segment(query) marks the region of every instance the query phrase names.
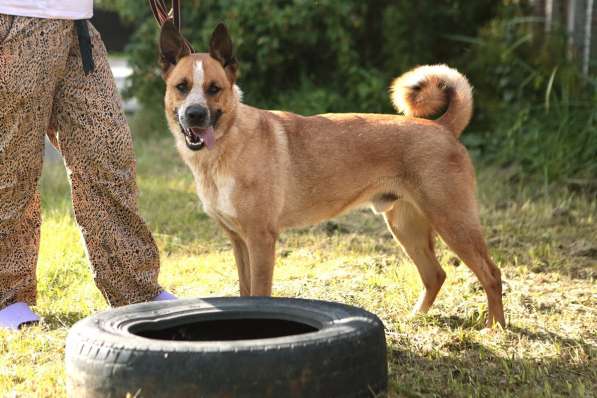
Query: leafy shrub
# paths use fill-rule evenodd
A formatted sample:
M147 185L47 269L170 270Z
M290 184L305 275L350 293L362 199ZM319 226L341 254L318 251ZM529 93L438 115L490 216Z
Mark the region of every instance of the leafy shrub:
M454 38L473 44L463 61L470 79L475 84L476 116L473 128L476 134L468 134L462 137L469 145L481 152L487 161L508 165L515 163L526 173L540 176L548 181L574 175L593 176L597 174L597 79L582 77L575 58L568 56L565 33L556 28L550 35L545 35L541 20L529 17L524 3L513 3L501 8L499 16L484 27L477 38Z
M304 113L335 111L389 112L391 109L386 90L392 78L418 64L433 62L444 62L461 57L467 46L451 42L446 35L455 28L463 34L475 35L478 28L493 16L496 8L493 0L480 0L473 2L461 0L443 0L440 8L435 0L421 0L416 3L385 0L362 1L358 0L263 0L259 1L204 0L200 1L185 1L183 5L183 33L198 51L205 51L210 34L217 23L224 20L231 32L240 64L240 83L247 103L269 108L282 108ZM150 14L148 7L140 7L138 3L122 0L102 0L100 5L114 9L137 26L133 39L127 50L134 73L129 93L138 97L143 105L154 107L161 102L163 84L156 68L158 29Z
M419 64L448 63L465 73L475 87L475 117L462 140L482 161L508 165L516 164L525 173L551 181L574 175L594 176L597 172L596 81L582 77L575 62L566 57L566 36L559 30L546 37L539 19L529 17L528 1L460 0L420 0L416 2L400 2L388 0L265 0L257 1L225 0L190 0L183 3L183 33L198 51L205 51L213 27L222 20L227 24L234 40L240 65L240 85L245 93L245 102L259 107L285 109L305 114L329 112L392 112L386 90L392 78ZM145 109L135 118L143 130L164 128L162 105L163 85L157 66L158 30L148 8L127 0L100 0L100 6L113 8L137 27L127 51L134 73L128 93L139 99Z

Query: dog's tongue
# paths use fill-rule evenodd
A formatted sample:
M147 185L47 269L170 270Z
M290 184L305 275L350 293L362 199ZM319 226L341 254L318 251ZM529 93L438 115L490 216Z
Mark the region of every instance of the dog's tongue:
M199 134L203 140L204 144L207 146L208 150L211 150L215 144L215 137L213 127L209 126L211 127L209 127L205 129L192 129L194 133Z

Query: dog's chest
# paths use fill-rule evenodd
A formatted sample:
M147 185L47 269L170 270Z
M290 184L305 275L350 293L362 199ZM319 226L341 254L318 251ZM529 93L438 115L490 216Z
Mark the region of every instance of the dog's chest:
M196 176L196 183L197 193L203 205L204 210L209 216L217 219L231 229L236 230L236 224L237 212L234 204L233 197L235 190L236 183L235 179L231 176L219 174L214 175L202 173Z

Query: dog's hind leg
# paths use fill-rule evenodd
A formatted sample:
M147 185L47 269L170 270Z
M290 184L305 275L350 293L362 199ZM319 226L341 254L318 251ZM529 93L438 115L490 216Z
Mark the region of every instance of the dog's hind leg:
M422 280L424 288L417 303L413 309L413 313L426 313L432 305L446 277L445 273L437 260L434 250L433 231L429 222L422 213L409 203L400 199L392 209L383 214L389 228L395 238L399 241L406 252L415 264Z
M251 291L250 290L251 283L250 272L250 263L247 245L241 237L236 233L223 226L224 231L225 230L231 241L239 278L240 296L249 296Z
M418 203L428 217L434 228L445 242L475 274L479 280L486 293L488 302L488 314L486 326L491 327L496 321L505 327L502 297L502 291L501 272L491 259L483 236L472 184L452 183L458 179L453 178L450 183L437 183L433 189L434 195L425 195L423 200ZM438 190L437 185L442 185L443 189Z
M488 305L488 315L486 323L486 327L492 327L497 322L505 327L505 322L502 299L502 291L501 272L491 259L482 234L480 225L466 226L459 224L457 220L446 220L438 223L437 230L444 241L477 276L487 295Z

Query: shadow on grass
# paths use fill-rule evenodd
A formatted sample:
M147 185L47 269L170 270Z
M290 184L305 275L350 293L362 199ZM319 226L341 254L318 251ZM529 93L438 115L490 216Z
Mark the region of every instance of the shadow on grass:
M42 314L43 318L43 325L50 331L64 328L68 328L72 327L75 323L87 316L80 312L72 312L55 312L48 314Z
M463 317L455 315L445 316L436 316L432 317L432 323L445 328L449 329L453 331L459 329L471 329L480 330L485 327L485 321L486 313L480 313L476 311L467 317Z
M582 347L585 352L593 352L593 355L597 355L597 346L587 343L581 339L574 339L561 336L553 332L547 331L532 332L527 329L513 325L508 325L508 329L512 332L521 336L524 336L533 341L553 341L561 347Z
M561 336L556 333L544 330L535 332L513 324L507 324L506 329L510 332L525 337L532 341L554 342L562 347L575 347L579 346L588 352L593 350L597 350L597 347L585 342L581 339L574 339ZM463 317L454 315L450 316L434 316L431 321L436 325L444 327L453 331L460 329L470 329L481 330L484 326L484 322L486 314L476 312L468 317Z
M389 375L391 389L396 395L389 396L411 397L478 396L536 397L547 396L590 396L594 390L597 373L590 358L595 358L595 348L578 339L566 338L550 332L535 333L519 327L508 327L513 333L536 340L551 340L563 346L582 347L590 359L582 363L574 363L568 358L550 355L545 357L523 358L514 355L510 356L498 355L489 348L480 343L469 339L449 341L435 348L444 352L431 351L427 354L422 354L415 344L408 343L402 347L390 346L388 350ZM461 320L459 325L467 325L467 320ZM455 320L449 319L448 324L453 325Z

